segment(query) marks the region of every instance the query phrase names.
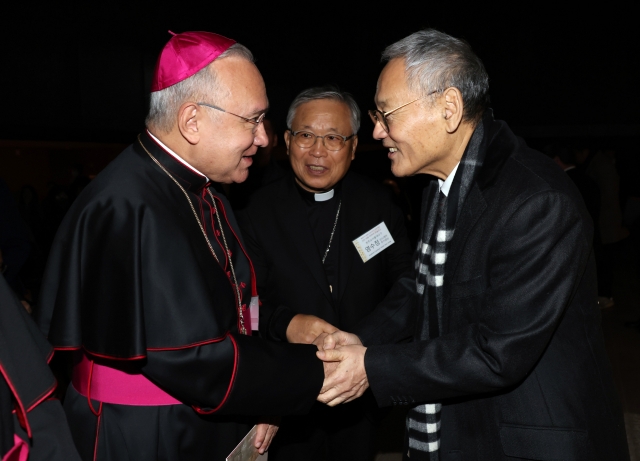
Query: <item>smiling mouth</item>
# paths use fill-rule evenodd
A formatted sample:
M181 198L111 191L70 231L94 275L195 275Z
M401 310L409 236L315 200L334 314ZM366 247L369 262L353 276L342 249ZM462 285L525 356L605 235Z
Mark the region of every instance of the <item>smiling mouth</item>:
M390 146L389 151L390 153L394 153L398 151L398 149L396 148L391 148Z

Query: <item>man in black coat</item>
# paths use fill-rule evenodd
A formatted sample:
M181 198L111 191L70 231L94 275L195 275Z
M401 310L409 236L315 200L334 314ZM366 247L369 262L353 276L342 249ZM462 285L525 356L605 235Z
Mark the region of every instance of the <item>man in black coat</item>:
M354 399L370 386L379 405L409 405L404 459L417 460L629 460L624 425L604 347L596 298L596 278L592 245L593 227L582 199L568 177L549 158L528 148L503 122L494 120L488 105L488 77L481 62L465 42L431 29L416 33L387 48L383 56L388 62L378 79L374 135L388 148L394 175L431 174L439 178L425 189L423 209L423 233L416 259L416 276L399 281L384 302L349 334L338 332L324 340L325 351L318 353L334 371L326 381L319 400L332 405ZM408 334L414 335L411 343L398 343Z
M411 252L402 215L382 186L349 170L356 149L360 115L357 105L350 95L332 87L306 89L294 99L289 110L285 140L292 170L288 176L259 190L252 198L248 207L238 217L256 273L262 301L260 316L261 333L269 339L293 342L310 342L323 332L334 332L335 327L350 330L383 299L394 282L410 272ZM308 416L285 417L270 454L272 460L373 460L376 411L374 400L370 397L333 410L319 403ZM352 241L374 229L369 243L357 248ZM382 250L383 225L388 232L390 246ZM373 236L377 228L379 236Z

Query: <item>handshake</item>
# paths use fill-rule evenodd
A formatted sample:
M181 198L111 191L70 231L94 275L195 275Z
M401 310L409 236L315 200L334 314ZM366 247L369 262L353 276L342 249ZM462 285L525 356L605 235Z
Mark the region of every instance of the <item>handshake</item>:
M317 357L323 361L325 378L317 400L330 406L349 402L361 396L369 386L364 363L366 349L356 335L339 330L327 322L315 316L302 314L298 314L291 321L286 331L287 339L290 343L298 343L313 344L318 347Z

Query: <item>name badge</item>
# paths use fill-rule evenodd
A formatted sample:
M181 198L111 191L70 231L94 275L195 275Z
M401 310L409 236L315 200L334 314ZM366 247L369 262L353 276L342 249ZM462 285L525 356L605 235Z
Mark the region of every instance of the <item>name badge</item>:
M353 243L360 256L365 263L388 247L395 243L386 225L383 221L353 241Z
M259 331L259 300L258 296L256 296L251 298L249 309L250 312L251 330L255 331Z

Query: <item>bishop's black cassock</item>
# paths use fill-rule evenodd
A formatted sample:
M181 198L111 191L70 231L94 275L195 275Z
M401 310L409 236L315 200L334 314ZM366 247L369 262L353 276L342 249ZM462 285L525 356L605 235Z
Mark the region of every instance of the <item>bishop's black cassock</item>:
M57 350L75 350L76 360L141 375L182 404L124 405L90 400L91 374L88 389L78 393L78 375L68 389L65 408L76 444L84 460L176 460L220 460L225 458L260 415L299 414L309 411L323 383L323 364L315 357L316 346L274 343L250 336L248 305L252 294L252 267L226 199L211 190L207 179L179 161L146 133L126 149L77 198L61 226L53 246L43 284L42 306L37 318L40 326ZM238 303L230 263L224 248L224 235L237 278L240 299ZM220 263L216 262L193 213L198 216ZM242 312L249 335L242 335L238 304L242 306ZM222 230L211 198L216 201ZM84 375L81 384L86 387Z

